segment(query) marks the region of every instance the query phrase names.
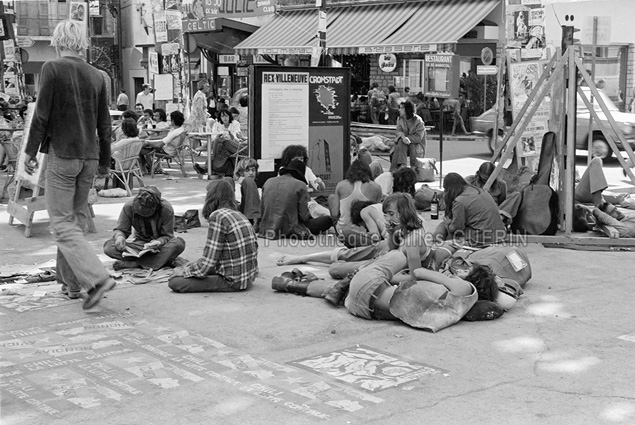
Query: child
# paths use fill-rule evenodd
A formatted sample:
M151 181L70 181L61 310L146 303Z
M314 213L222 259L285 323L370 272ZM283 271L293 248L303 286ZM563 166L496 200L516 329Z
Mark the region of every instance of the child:
M236 183L236 199L239 204L239 210L250 222L254 227L257 232L261 216L260 213L260 194L255 181L259 166L257 160L250 158L246 158L241 160L236 171L235 179Z

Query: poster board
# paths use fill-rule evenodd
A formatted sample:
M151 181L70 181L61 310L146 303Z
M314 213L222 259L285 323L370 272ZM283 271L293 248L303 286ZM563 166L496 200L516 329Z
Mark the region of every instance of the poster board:
M513 116L514 120L520 119L519 114L524 105L529 99L530 94L544 71L546 65L546 61L516 62L509 61L509 82ZM540 152L541 143L543 135L548 131L548 122L551 111L551 100L547 95L538 108L520 139L521 144L518 151L520 156L527 157L538 156Z
M155 100L171 100L174 98L173 79L173 74L155 74L154 79L153 86L155 90L154 96Z
M250 87L250 100L249 109L257 113L249 113L250 125L250 139L254 142L253 150L255 158L261 160L279 160L284 148L289 145L298 144L306 147L309 155L307 166L325 182L326 188L325 192L332 193L337 183L342 180L350 162L349 136L350 132L350 72L349 68L305 67L285 67L262 65L251 66L250 78L253 83Z
M32 118L36 103L32 102L28 104L25 120L23 140L21 146L17 162L16 180L26 181L35 186L43 187L44 171L45 168L46 154L38 151L36 158L38 166L31 175L26 172L24 162L23 160L29 135Z

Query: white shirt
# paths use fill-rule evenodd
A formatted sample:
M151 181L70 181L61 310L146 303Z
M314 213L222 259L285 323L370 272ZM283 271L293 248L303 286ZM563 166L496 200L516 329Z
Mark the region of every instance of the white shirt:
M148 93L147 96L143 91L139 93L138 92L136 99L136 104L142 104L144 108L144 110L147 109L153 109L154 97L152 93Z

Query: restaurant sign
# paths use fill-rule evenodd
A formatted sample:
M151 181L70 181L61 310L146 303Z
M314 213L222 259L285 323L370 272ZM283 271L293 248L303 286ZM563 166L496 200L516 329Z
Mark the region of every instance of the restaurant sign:
M414 53L436 51L438 45L424 44L417 45L389 45L371 46L367 46L359 47L358 54L372 54L395 53Z
M182 0L182 8L183 32L192 32L211 31L216 29L215 18L236 18L255 17L273 14L276 9L275 4L276 0Z

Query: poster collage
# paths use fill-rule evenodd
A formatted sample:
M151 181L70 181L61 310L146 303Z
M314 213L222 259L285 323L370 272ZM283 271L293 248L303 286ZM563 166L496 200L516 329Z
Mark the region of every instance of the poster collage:
M506 0L506 25L508 76L513 117L516 118L541 76L549 58L545 35L545 10L541 0ZM537 158L540 153L540 146L543 134L548 131L548 122L551 106L550 99L548 95L541 104L521 137L521 143L520 156Z

